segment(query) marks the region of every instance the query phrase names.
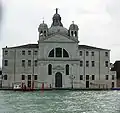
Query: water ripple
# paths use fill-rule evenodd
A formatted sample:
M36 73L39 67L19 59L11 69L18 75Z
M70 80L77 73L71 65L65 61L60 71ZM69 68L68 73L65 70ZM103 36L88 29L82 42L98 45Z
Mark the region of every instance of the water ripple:
M120 106L119 108L120 102L120 92L118 91L51 91L39 92L41 91L33 92L23 92L5 91L0 91L0 113L120 113Z

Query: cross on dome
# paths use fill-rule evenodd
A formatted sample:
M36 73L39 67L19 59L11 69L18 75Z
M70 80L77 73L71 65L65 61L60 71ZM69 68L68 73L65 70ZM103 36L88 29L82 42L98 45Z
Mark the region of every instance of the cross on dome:
M58 8L56 8L56 14L58 14Z
M42 19L43 21L43 25L44 23L44 17Z
M74 21L72 21L72 24L74 24Z

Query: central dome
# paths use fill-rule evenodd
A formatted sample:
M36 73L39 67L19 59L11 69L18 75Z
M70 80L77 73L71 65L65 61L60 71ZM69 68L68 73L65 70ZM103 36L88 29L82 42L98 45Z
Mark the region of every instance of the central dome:
M54 14L52 19L53 21L51 26L48 30L48 34L50 35L56 33L65 34L63 35L68 35L68 30L62 26L64 25L62 24L60 15L58 13L58 8L56 8L56 13Z
M63 35L68 35L68 30L66 28L59 26L53 26L51 27L50 27L48 31L49 35L56 33L65 34Z

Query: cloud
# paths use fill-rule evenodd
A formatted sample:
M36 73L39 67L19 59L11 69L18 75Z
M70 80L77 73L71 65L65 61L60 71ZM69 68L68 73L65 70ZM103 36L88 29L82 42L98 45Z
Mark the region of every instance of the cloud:
M0 2L0 27L1 29L1 25L2 17L2 2Z
M119 40L120 35L119 30L120 32L120 0L49 0L28 0L16 0L2 0L3 14L1 35L2 39L0 41L0 48L7 46L13 46L28 43L37 43L38 39L38 34L37 29L39 25L42 21L43 16L46 24L47 23L50 28L52 21L52 17L55 12L55 7L59 8L59 12L62 18L62 22L64 26L64 27L69 28L69 26L72 22L73 20L79 27L79 39L81 44L86 44L104 48L107 48L112 50L111 54L111 58L112 62L119 58L120 54L120 53L116 52L119 51L119 46L115 47L116 43L118 46L120 43L120 38Z

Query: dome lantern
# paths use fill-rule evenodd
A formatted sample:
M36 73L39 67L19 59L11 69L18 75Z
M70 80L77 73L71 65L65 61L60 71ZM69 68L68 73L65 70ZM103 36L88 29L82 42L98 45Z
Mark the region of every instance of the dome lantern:
M59 26L63 27L63 24L61 22L61 18L59 14L58 13L58 8L56 8L56 12L53 17L53 19L52 17L53 22L51 26L51 27L54 26Z
M56 8L56 13L54 14L52 19L53 21L50 28L48 30L48 35L51 35L57 33L65 35L68 35L68 31L64 26L63 28L63 24L61 22L61 18L59 14L58 13L58 8Z

